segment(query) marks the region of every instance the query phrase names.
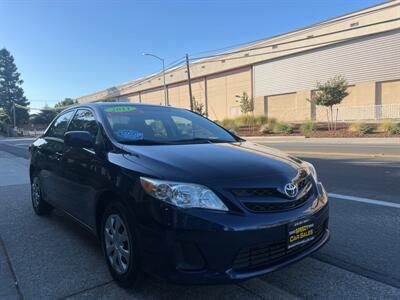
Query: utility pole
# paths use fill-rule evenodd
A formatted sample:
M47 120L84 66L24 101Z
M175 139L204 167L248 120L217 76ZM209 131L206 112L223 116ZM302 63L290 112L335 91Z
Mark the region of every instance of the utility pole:
M189 57L187 53L186 55L186 63L188 79L189 99L190 97L190 108L193 112L193 99L192 94L191 81L190 70L189 61Z
M14 129L15 129L17 128L16 123L16 106L14 101L13 106L13 117Z

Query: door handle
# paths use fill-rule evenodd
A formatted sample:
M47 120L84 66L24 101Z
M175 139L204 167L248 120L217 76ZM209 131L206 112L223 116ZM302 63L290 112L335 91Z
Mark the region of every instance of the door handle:
M62 152L55 152L55 154L56 160L60 160L62 156Z

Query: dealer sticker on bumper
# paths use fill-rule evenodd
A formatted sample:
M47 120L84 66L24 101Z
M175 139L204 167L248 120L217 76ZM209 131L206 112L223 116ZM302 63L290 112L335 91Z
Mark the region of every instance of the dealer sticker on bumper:
M314 224L311 220L307 219L303 219L305 220L300 220L293 223L289 224L288 229L288 249L304 244L311 241L315 238L315 233Z

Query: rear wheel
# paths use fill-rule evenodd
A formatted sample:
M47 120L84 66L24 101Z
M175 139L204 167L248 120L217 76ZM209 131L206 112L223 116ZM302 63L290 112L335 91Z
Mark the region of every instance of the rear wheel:
M36 175L34 175L31 181L31 193L32 205L34 210L37 215L46 215L52 212L53 207L43 199L41 183L39 177Z
M139 247L135 233L134 222L131 221L133 216L131 216L126 208L121 204L116 202L108 206L103 214L101 235L103 251L110 273L119 286L126 288L132 288L138 281L141 274L139 263L139 256L140 254Z

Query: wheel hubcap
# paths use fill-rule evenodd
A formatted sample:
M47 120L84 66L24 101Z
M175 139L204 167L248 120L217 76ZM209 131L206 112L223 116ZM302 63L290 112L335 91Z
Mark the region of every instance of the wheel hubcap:
M104 230L104 239L107 257L111 265L116 272L121 274L126 272L129 266L131 246L130 245L127 231L126 226L121 218L117 215L113 214L107 218Z
M38 183L37 179L35 179L32 184L31 187L31 191L32 195L33 205L37 208L39 205L40 200L41 196L40 191L40 187Z

